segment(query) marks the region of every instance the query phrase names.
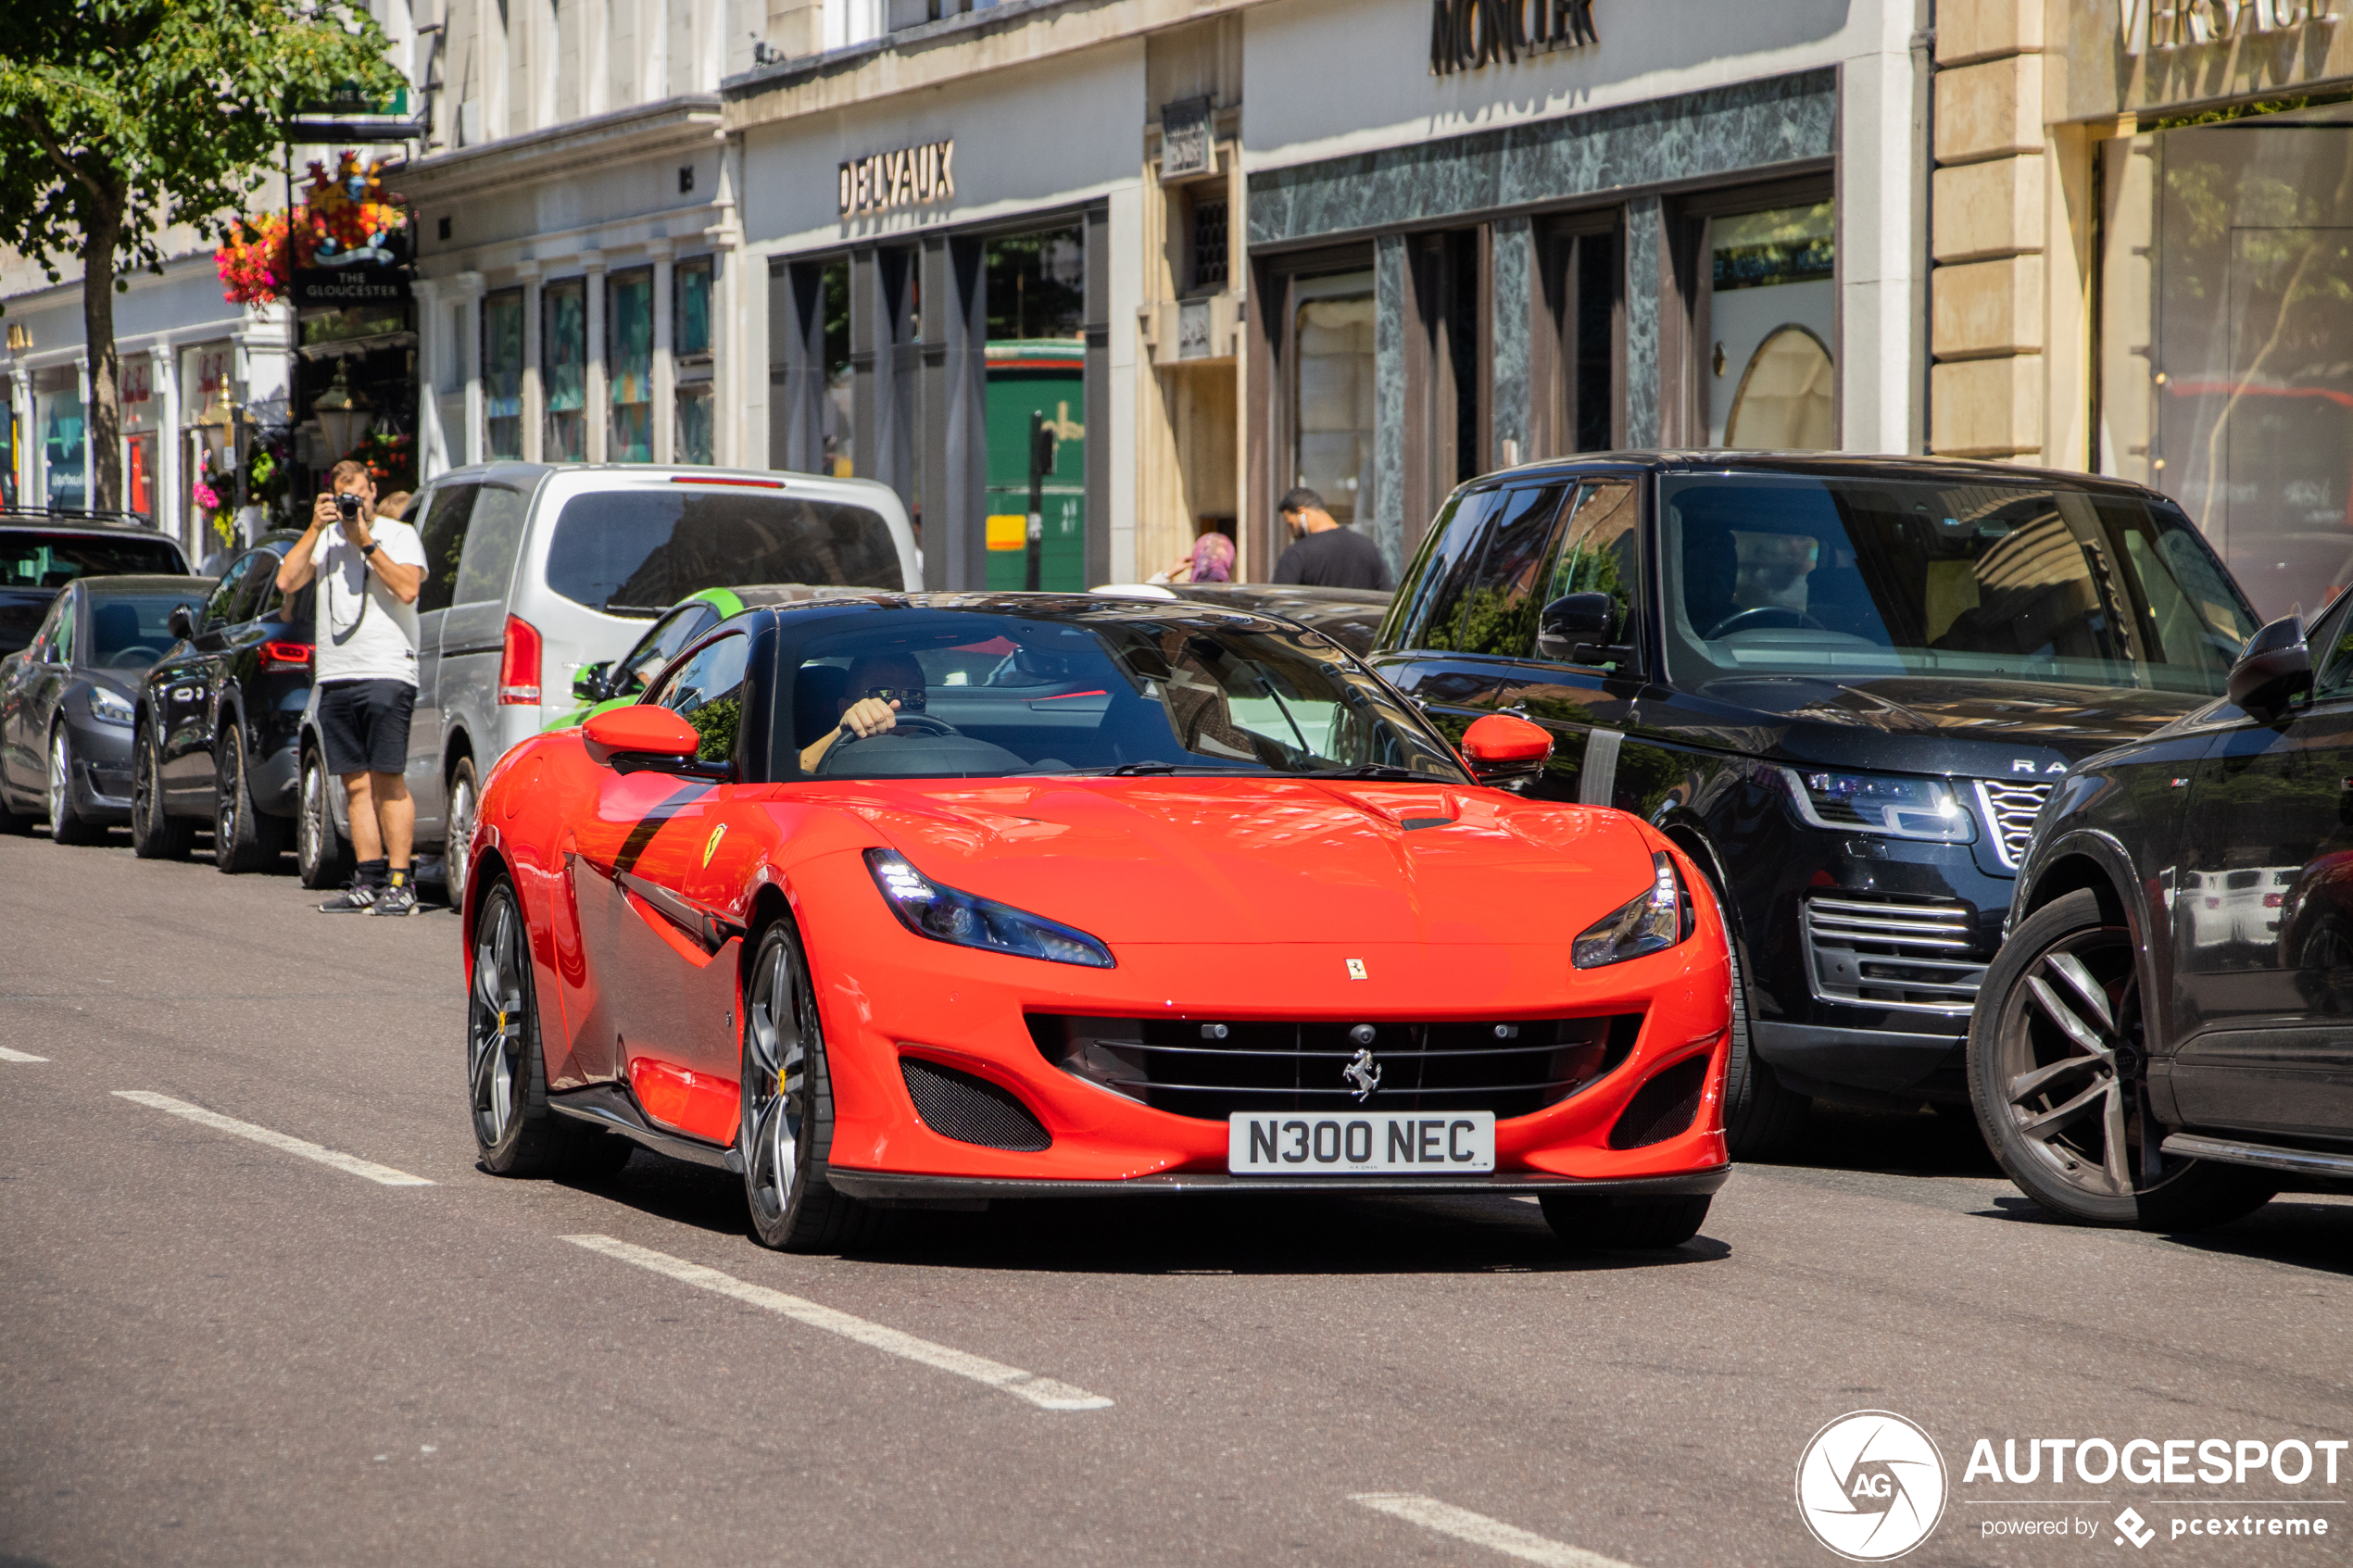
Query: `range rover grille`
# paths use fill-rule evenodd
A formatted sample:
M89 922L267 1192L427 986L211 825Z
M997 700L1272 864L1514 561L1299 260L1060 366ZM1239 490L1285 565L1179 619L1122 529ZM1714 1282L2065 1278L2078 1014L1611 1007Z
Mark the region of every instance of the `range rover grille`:
M1812 897L1804 903L1802 916L1813 993L1818 998L1849 1004L1938 1014L1961 1015L1970 1012L1990 955L1981 957L1969 909L1957 902L1843 895Z
M2055 786L2050 783L2029 783L1997 780L1979 780L1976 786L1983 814L1992 830L1993 841L2001 863L2014 872L2022 862L2031 836L2032 822Z
M1633 1049L1642 1014L1587 1018L1459 1022L1319 1021L1301 1022L1109 1018L1031 1013L1026 1021L1041 1055L1065 1071L1157 1110L1218 1122L1238 1111L1488 1110L1501 1119L1532 1113L1570 1096L1616 1069ZM1379 1085L1362 1100L1345 1072L1366 1052Z

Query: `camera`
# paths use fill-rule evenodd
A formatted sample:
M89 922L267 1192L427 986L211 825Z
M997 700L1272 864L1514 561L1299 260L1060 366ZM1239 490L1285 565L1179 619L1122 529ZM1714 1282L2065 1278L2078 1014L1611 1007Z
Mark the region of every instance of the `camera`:
M361 498L346 492L335 495L335 504L341 519L346 522L357 521L361 513Z

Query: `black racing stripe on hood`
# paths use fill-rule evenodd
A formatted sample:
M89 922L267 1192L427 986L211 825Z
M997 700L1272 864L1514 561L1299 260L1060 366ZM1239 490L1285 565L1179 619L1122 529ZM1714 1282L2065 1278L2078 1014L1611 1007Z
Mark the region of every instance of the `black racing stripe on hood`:
M664 824L686 807L709 794L713 786L704 783L688 783L651 809L633 828L617 853L613 869L618 872L626 872L632 870Z

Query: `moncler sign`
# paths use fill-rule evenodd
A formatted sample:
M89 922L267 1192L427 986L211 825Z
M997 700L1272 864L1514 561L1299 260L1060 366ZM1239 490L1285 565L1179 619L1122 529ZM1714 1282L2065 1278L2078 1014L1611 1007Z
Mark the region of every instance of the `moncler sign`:
M1516 63L1522 55L1595 44L1600 42L1593 18L1594 0L1432 0L1430 69L1438 75L1474 70L1493 63Z
M838 168L838 211L843 218L954 199L953 169L954 142L950 139L842 162Z

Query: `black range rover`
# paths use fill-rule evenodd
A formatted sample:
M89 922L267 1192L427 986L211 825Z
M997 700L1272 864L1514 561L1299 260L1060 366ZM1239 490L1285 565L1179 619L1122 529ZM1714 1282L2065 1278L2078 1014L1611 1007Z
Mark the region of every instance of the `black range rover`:
M1903 1107L1967 1103L1961 1046L2037 810L2073 761L2145 733L2215 698L2257 620L2213 551L2171 499L2125 483L1978 462L1808 456L1644 453L1586 457L1521 468L1467 483L1445 505L1403 580L1373 661L1452 734L1487 711L1517 710L1558 737L1533 792L1634 811L1667 830L1711 874L1730 915L1741 986L1726 1119L1736 1155L1755 1156L1789 1142L1811 1096Z

